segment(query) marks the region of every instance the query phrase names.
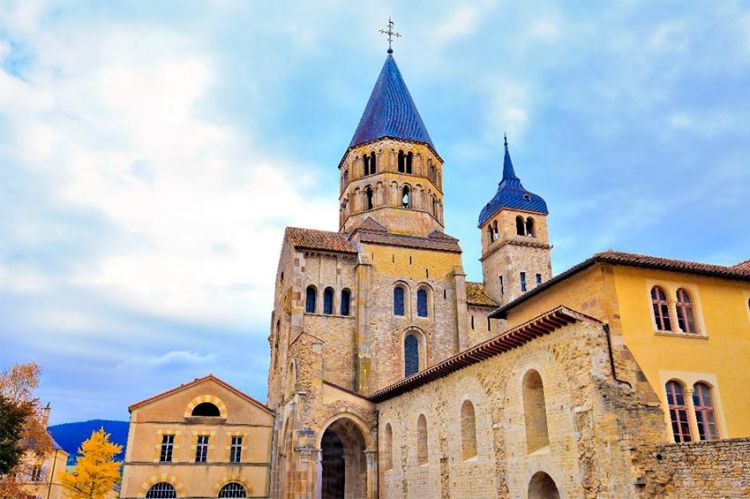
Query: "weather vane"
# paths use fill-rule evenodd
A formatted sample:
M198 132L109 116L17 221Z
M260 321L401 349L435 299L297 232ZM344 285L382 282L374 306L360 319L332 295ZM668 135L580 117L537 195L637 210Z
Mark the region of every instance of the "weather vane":
M388 30L380 29L379 32L387 35L387 39L389 44L388 52L389 54L393 53L392 44L394 37L397 38L403 36L399 33L394 31L393 32L394 22L389 16L388 25Z

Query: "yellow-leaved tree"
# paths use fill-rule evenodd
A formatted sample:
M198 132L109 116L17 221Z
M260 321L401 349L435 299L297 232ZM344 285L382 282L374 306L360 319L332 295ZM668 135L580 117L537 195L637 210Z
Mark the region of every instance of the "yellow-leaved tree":
M110 434L105 433L103 427L100 430L93 432L90 438L82 443L76 463L75 470L71 473L64 473L61 477L61 482L67 490L70 497L78 499L102 499L110 492L119 479L119 464L113 458L122 450L120 446L109 441Z

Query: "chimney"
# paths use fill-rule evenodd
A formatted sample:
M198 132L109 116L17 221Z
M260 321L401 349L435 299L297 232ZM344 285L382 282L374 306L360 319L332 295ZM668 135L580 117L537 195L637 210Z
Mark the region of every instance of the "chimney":
M50 411L51 409L49 401L46 406L43 408L42 413L42 424L44 428L47 428L48 424L49 417Z

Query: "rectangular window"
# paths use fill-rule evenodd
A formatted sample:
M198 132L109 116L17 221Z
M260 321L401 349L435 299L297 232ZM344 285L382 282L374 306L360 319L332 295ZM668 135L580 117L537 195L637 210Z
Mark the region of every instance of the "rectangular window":
M541 274L537 273L536 276L536 285L538 286L542 284L542 278Z
M488 316L487 321L487 327L488 331L491 331L491 320Z
M195 462L202 463L207 462L207 458L209 435L201 435L197 437L196 453Z
M174 435L163 435L162 438L161 448L160 455L160 462L172 462L172 458L174 443Z
M475 328L474 320L474 316L472 314L471 319L471 329L474 330Z
M523 292L527 291L526 278L526 273L524 272L520 272L520 281L521 291Z
M31 469L30 473L30 477L29 477L31 482L39 482L43 481L43 473L42 466L40 465L34 465Z
M230 463L241 463L242 445L243 438L240 436L233 436L231 441L230 458Z
M501 295L504 295L504 285L503 276L499 276L500 291Z

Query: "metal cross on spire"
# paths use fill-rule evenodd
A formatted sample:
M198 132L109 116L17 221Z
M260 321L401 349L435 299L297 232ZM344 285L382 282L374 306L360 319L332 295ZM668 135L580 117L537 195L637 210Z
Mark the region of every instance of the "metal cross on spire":
M388 52L389 54L393 53L392 44L394 37L397 38L403 36L399 33L394 31L393 32L394 22L389 16L388 25L388 30L380 29L379 32L387 35L387 39L389 44Z

